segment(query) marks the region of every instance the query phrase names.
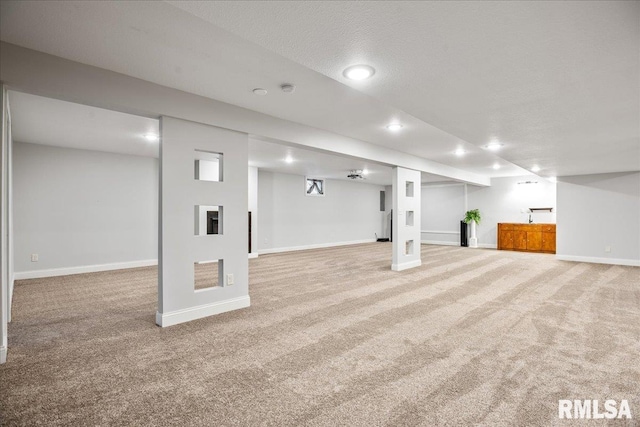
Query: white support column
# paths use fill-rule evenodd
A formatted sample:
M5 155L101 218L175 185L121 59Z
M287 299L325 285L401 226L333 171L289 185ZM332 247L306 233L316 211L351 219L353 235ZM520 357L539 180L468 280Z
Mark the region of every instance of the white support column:
M421 175L419 171L395 167L393 171L393 247L392 270L400 271L421 265L421 211Z
M248 135L224 129L162 116L161 121L159 255L159 279L157 324L163 327L249 306L247 241L248 229ZM219 234L200 234L197 224L199 217L193 213L202 206L223 208ZM218 259L218 285L202 289L195 289L194 264ZM214 181L200 180L199 169L201 152L220 157L219 167L222 172L222 180Z
M249 258L258 258L258 242L259 244L258 235L258 167L248 167L248 188L249 192L248 205L248 209L251 214L251 233L250 237L251 247L251 251L249 254Z
M9 163L8 154L8 114L7 105L8 101L6 87L0 83L2 97L1 108L0 163L0 363L6 363L8 342L7 335L8 311L8 285L9 281L8 272L9 268L8 243L8 178L8 167Z

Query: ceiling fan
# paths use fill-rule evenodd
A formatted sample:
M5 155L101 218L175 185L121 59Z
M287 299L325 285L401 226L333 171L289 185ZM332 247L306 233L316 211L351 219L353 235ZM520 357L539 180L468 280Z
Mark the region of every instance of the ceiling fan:
M365 180L366 178L364 177L363 170L358 169L356 170L351 170L349 174L346 176L350 179L355 180Z

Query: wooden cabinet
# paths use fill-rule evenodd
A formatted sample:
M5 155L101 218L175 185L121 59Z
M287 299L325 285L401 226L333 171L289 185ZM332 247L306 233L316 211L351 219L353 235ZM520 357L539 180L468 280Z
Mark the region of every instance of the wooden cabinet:
M528 224L506 223L498 223L498 250L512 250L534 252L556 253L556 224Z
M513 224L498 224L498 249L508 249L512 250L514 247L514 229Z

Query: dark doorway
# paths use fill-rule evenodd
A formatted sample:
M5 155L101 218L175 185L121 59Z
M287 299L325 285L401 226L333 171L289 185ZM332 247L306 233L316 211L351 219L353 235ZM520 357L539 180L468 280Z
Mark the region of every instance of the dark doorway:
M251 212L248 212L248 252L251 253L252 251L251 239L252 233L252 226L251 228L252 220L252 216Z

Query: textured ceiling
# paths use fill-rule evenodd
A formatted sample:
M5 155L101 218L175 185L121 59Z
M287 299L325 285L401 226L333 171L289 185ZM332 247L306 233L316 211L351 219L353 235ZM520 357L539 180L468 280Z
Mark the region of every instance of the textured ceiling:
M494 138L505 143L501 156L527 169L539 163L543 175L564 175L633 170L640 170L640 2L590 1L530 2L194 2L170 2L204 19L323 74L357 89L476 146L482 146ZM341 74L346 65L364 63L376 67L376 76L363 84L346 80ZM435 160L444 162L447 152L430 156Z
M536 163L542 167L541 175L568 175L640 169L640 85L639 81L640 9L636 2L171 2L1 2L0 37L4 41L122 73L416 155L488 176L520 175ZM346 81L341 73L346 66L363 61L377 68L374 78L360 83ZM498 157L480 147L495 138L505 144ZM394 119L405 123L404 130L392 135L383 128ZM284 82L298 85L294 94L284 94L277 88ZM256 86L270 90L266 97L257 97L250 92ZM461 146L468 154L457 158L452 152ZM490 168L497 160L503 167L498 172Z

